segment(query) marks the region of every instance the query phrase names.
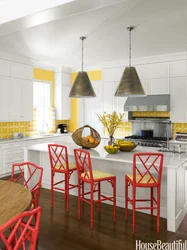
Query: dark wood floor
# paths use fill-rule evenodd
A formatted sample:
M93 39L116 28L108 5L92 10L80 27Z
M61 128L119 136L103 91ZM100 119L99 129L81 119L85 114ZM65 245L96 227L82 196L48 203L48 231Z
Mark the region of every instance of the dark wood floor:
M117 222L113 223L113 213L112 206L104 204L101 205L101 212L99 215L95 206L94 229L90 229L89 218L89 205L85 203L82 209L82 216L81 220L78 220L77 215L77 197L73 196L70 196L70 209L69 213L65 213L64 196L62 193L55 192L55 200L53 209L50 208L50 195L49 190L43 189L41 191L40 205L43 209L38 243L38 250L62 250L60 249L69 250L107 250L122 250L126 249L131 250L136 250L136 240L140 240L143 242L155 242L159 239L163 242L172 242L175 240L180 239L184 241L187 239L187 215L179 229L176 233L171 233L166 230L166 220L161 218L161 232L156 234L156 219L151 220L151 216L137 212L137 231L135 235L132 234L131 221L131 210L129 213L129 220L127 223L124 218L124 209L120 208L117 208Z

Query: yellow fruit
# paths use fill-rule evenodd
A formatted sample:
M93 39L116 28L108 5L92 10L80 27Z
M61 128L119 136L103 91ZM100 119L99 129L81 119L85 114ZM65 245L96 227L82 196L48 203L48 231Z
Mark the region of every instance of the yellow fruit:
M89 137L89 141L90 143L94 143L94 141L95 141L93 137Z
M94 140L94 144L98 144L99 141L95 138Z

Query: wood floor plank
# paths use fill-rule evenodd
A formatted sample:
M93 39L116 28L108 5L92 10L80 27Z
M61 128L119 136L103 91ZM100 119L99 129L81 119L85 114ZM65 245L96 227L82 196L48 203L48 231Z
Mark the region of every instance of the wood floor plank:
M179 229L176 233L171 233L166 230L167 225L166 220L161 218L161 232L156 234L156 218L151 219L149 215L137 212L137 231L135 235L132 234L131 215L131 209L129 212L129 221L125 221L123 208L117 208L117 220L115 224L113 221L113 213L112 206L105 204L101 204L101 213L99 214L97 210L97 206L95 206L94 223L94 228L90 230L89 217L89 205L85 203L82 209L82 215L79 221L77 217L77 197L73 196L70 196L70 210L67 214L65 210L64 194L55 192L54 209L50 208L50 191L42 188L41 193L40 204L42 208L42 214L38 245L38 250L53 250L51 249L59 250L63 249L68 250L97 250L95 249L104 250L122 250L126 249L131 250L136 250L136 240L141 240L141 242L155 242L159 239L163 242L173 242L174 240L181 239L184 241L187 237L187 215L185 218Z

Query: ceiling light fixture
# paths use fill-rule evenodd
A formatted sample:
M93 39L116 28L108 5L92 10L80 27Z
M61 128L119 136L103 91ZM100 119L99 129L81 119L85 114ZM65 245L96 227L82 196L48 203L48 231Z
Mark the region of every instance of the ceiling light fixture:
M124 71L119 84L116 91L115 96L120 97L130 96L134 97L139 96L145 96L145 93L141 83L139 77L135 68L131 66L131 31L135 28L132 26L128 27L127 30L129 30L129 67L126 67Z
M83 71L83 41L87 38L83 36L79 38L82 40L82 71L78 73L75 80L70 92L69 97L74 98L85 98L96 97L96 95L92 86L89 78L87 72Z

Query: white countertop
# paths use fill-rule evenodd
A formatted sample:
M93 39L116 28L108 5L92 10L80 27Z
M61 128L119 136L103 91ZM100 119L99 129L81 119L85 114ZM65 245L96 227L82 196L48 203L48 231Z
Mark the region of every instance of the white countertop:
M106 146L106 140L102 140L99 146L93 149L88 149L91 155L91 158L96 159L102 160L106 160L120 162L132 163L133 155L134 153L141 152L157 152L158 148L145 147L141 146L137 146L133 151L129 152L123 152L119 151L115 154L109 154L105 151L104 146L105 144ZM185 162L187 161L187 153L180 154L176 153L175 154L168 152L164 152L164 167L175 168L177 168ZM48 152L48 143L44 143L42 144L38 144L25 147L23 148L25 149L43 152ZM78 146L72 141L73 142L67 142L63 143L68 147L68 154L73 157L73 149L77 148L81 148Z
M54 134L38 135L26 137L20 138L6 138L0 139L0 143L5 143L14 142L18 142L27 140L38 139L51 138L49 137L63 136L72 135L72 133L68 133L60 134L54 133Z

